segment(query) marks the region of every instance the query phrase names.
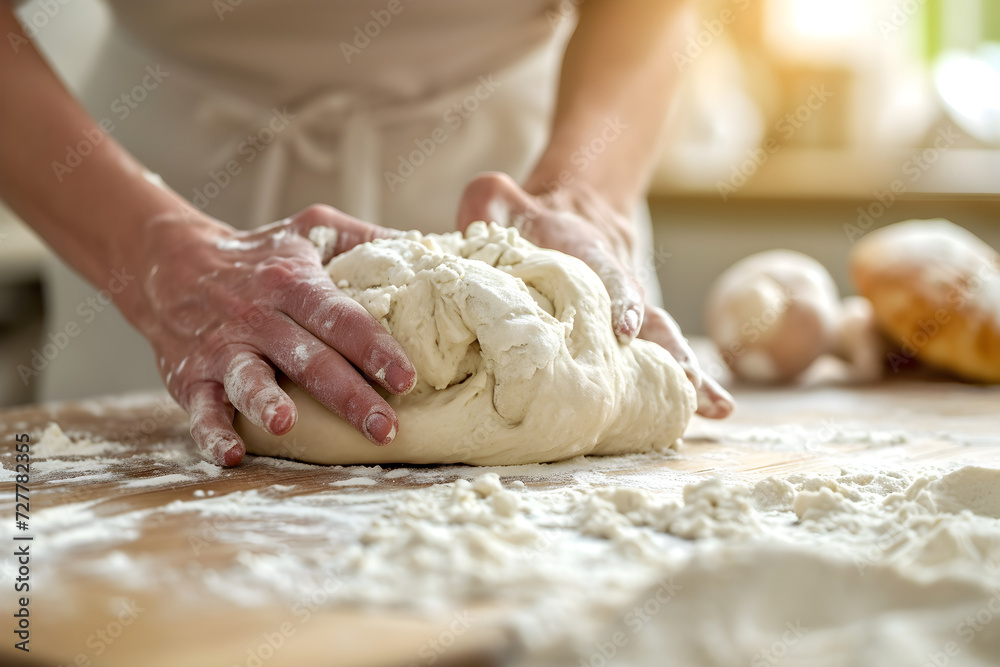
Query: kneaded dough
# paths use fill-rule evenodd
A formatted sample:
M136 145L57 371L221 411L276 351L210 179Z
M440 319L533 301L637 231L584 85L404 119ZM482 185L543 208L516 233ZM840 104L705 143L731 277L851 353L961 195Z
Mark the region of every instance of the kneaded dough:
M836 333L839 310L839 296L835 283L823 265L811 257L788 249L777 249L751 255L732 265L713 284L706 301L706 327L709 335L719 348L723 358L735 375L747 381L766 383L790 381L806 370L821 355L831 349Z
M516 230L477 221L463 234L421 235L415 232L362 245L333 259L326 268L337 286L365 307L398 340L417 370L418 381L406 396L391 396L379 389L398 416L400 430L391 445L376 446L285 378L281 384L299 408L298 424L284 437L271 436L238 414L236 426L251 453L286 457L321 464L448 463L499 465L555 461L580 455L640 452L671 445L682 435L696 407L695 390L673 358L660 346L640 339L622 346L612 332L609 297L599 277L580 260L556 251L541 249L522 239Z

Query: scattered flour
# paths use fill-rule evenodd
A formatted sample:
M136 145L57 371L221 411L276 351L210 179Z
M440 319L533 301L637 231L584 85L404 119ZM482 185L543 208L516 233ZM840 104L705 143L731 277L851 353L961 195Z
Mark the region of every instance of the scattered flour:
M562 664L650 665L919 666L930 664L953 644L960 657L949 665L995 666L1000 650L1000 470L973 466L891 470L853 466L834 475L796 474L771 477L754 483L703 477L668 467L683 451L494 468L320 468L328 475L352 475L317 493L294 495L294 484L227 493L198 489L166 506L109 514L92 501L33 511L32 524L47 556L37 564L39 578L84 576L133 590L159 587L198 596L206 592L245 606L302 603L322 592L324 605L437 612L486 607L514 630L521 650L516 667ZM166 451L147 454L161 475L129 481L113 443L95 443L50 426L35 445L39 478L57 483L77 476L116 480L125 488L205 483L232 474L212 466L182 463ZM130 546L168 519L189 525L185 568L168 567L153 554ZM249 458L247 469L264 466L298 475L316 466L275 459ZM228 563L217 558L220 544L237 552ZM109 552L97 559L75 557L96 547ZM10 539L12 526L0 523L0 539ZM407 488L393 488L383 480L405 481ZM76 452L90 449L94 458L80 459Z
M766 428L757 427L736 429L725 423L714 423L701 421L694 433L690 432L686 435L689 439L693 436L704 439L740 443L748 443L770 445L772 450L801 451L816 450L827 444L857 444L883 446L899 445L910 442L912 435L900 429L876 430L869 428L854 428L828 419L815 426L810 427L800 424L783 424Z
M31 438L31 449L32 457L44 458L85 457L105 456L111 454L120 454L130 451L128 447L121 443L98 440L92 440L88 434L65 433L55 422L49 424L43 432Z
M84 432L65 432L53 421L42 432L31 434L30 447L32 481L49 484L112 483L122 488L136 488L150 486L173 486L194 481L217 478L226 473L224 469L202 460L192 460L191 454L180 447L170 447L170 443L158 443L149 450L137 452L135 446L120 442L103 440ZM12 481L15 476L14 465L9 465L0 470L0 481ZM158 468L157 475L150 477L136 477L151 466Z
M160 486L171 487L195 481L197 478L189 475L176 473L149 477L133 479L126 481L121 485L127 488L133 488L153 486Z

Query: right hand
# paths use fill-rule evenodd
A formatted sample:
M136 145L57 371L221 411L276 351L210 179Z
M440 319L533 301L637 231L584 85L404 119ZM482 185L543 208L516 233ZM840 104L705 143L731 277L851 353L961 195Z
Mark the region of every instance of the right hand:
M674 357L696 389L698 401L697 413L707 418L720 419L727 417L734 409L733 398L717 381L700 369L697 359L673 318L664 310L645 303L642 287L629 268L634 243L632 221L626 214L615 210L596 193L586 188L570 187L534 195L522 188L510 176L499 173L484 173L474 178L467 186L461 198L457 220L459 229L464 231L472 221L491 220L503 225L516 227L524 238L540 246L555 249L580 258L592 268L603 281L610 297L613 332L621 343L628 343L637 336L660 345Z
M160 373L170 393L191 416L191 435L205 455L220 465L233 466L242 461L246 447L233 427L234 407L260 428L278 436L289 432L297 420L296 406L275 381L276 368L377 445L390 444L399 426L393 410L358 370L392 394L406 394L416 382L416 372L399 344L363 307L336 288L322 265L333 256L369 240L393 235L392 231L354 219L330 207L314 205L285 220L250 231L238 231L201 213L161 216L147 224L144 249L139 253L141 290L122 310L153 345ZM309 240L310 231L319 226L335 231L336 239L322 250Z

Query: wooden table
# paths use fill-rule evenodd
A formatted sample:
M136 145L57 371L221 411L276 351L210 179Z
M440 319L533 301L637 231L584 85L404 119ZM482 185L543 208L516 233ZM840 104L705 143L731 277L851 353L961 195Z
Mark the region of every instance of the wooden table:
M241 467L197 480L143 487L139 479L186 474L202 464L187 433L187 418L166 396L154 395L123 401L108 399L10 409L0 413L3 469L12 470L15 434L40 431L50 422L112 441L124 441L128 448L109 464L111 476L84 478L72 458L31 476L31 515L76 503L93 503L91 510L104 519L146 510L141 535L113 549L156 558L159 567L175 569L181 585L139 593L80 575L80 564L106 562L110 547L98 534L48 555L45 542L59 539L59 532L32 523L32 568L40 573L31 580L31 658L12 648L9 630L16 597L12 592L15 565L8 555L0 578L4 590L2 664L190 665L427 665L416 658L420 646L443 631L451 620L397 612L318 609L310 622L298 627L268 659L255 661L253 651L288 618L288 607L247 608L196 590L183 590L185 565L195 558L203 566L228 564L245 545L214 542L193 556L190 539L198 535L199 524L190 514L165 511L168 504L196 493L222 495L245 489L274 489L275 504L289 497L330 489L330 483L355 477L350 468L273 466L251 456ZM898 379L873 386L852 387L821 380L786 389L737 389L739 410L723 423L695 420L678 455L649 463L637 471L625 458L619 471L603 462L608 484L681 472L751 480L796 472L833 472L862 460L873 465L907 467L960 463L1000 466L1000 389L932 381ZM480 623L463 634L437 664L503 665L510 642L500 623ZM4 522L14 523L13 482L3 482ZM456 465L440 472L447 478L475 477L478 469ZM561 484L540 466L538 475L519 476L530 484ZM298 545L276 526L256 525L257 535L282 535L292 550ZM377 485L406 486L405 479L376 476ZM11 529L3 552L12 552ZM131 621L128 604L141 609Z

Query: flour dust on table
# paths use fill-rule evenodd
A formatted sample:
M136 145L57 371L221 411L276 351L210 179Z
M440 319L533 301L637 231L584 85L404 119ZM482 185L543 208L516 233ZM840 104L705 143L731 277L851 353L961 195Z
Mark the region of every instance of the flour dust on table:
M947 665L987 667L1000 651L1000 470L959 464L888 469L860 465L834 474L796 473L750 480L729 480L670 469L677 453L656 452L487 469L453 467L384 469L378 466L322 467L265 457L250 457L244 470L189 474L205 486L263 467L288 471L288 483L212 495L196 490L159 508L142 505L111 515L93 500L40 510L33 518L47 555L39 564L39 577L77 577L137 591L166 590L198 600L211 596L248 608L259 608L403 610L418 614L468 613L475 624L499 624L512 630L521 652L520 667L556 664L661 667L665 664L704 666L750 665L883 667L920 667L947 659ZM183 568L170 567L152 552L132 549L143 533L156 530L158 516L191 526L191 554ZM53 425L38 440L46 479L74 459L72 439ZM138 489L126 475L120 478L121 493L152 493L178 484L176 468L164 465ZM199 557L214 546L242 545L229 562ZM329 481L325 490L295 493L310 472ZM95 560L74 557L96 541L106 553ZM624 482L641 467L652 484L644 487ZM93 451L99 444L83 440L79 451ZM0 539L9 538L10 526L0 526Z

